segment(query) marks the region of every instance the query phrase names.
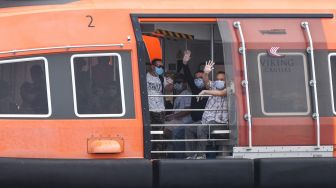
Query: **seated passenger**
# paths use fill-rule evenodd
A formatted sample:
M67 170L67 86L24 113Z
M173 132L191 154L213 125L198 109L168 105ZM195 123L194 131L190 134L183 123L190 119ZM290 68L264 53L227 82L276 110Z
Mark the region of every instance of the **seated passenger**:
M191 90L193 95L198 95L201 91L205 89L205 85L203 79L203 75L204 71L200 70L199 70L194 74L194 78L192 75L189 68L188 63L191 58L191 53L188 49L184 52L183 63L183 70ZM204 97L198 101L196 97L192 97L191 102L191 109L204 109L206 105L208 98ZM186 127L185 132L185 138L188 139L196 139L197 137L197 128L199 127L194 126L196 127ZM204 112L205 111L192 111L191 113L192 121L196 124L201 124L202 116ZM186 142L186 151L196 151L197 149L197 142ZM191 159L197 156L193 153L187 153L187 159Z
M46 82L44 72L41 66L39 65L33 65L30 69L32 83L27 82L23 83L20 89L20 93L23 101L21 105L20 106L21 110L20 108L21 113L30 114L28 113L37 114L47 114L48 112L48 104L46 86Z
M198 95L212 95L208 100L202 118L202 124L210 124L227 123L228 119L227 108L227 98L226 100L227 91L225 87L225 72L218 72L216 75L216 81L210 81L208 77L209 73L213 70L214 62L209 60L205 65L203 78L205 85L208 90L204 90ZM209 128L206 126L201 126L197 131L198 139L207 139L209 132ZM198 151L205 151L207 143L205 142L198 142ZM199 153L196 158L199 159L206 159L206 153Z
M92 70L92 81L96 88L106 88L109 82L113 81L113 76L114 73L112 64L111 59L109 56L100 56L102 57L98 57L98 64L93 67Z
M192 119L189 111L177 111L172 114L166 116L166 119L171 121L168 123L175 124L187 124L192 123ZM184 76L185 75L180 74L175 77L174 84L174 88L176 95L191 95L191 93L187 88L187 82ZM187 96L178 96L175 98L174 105L174 109L190 109L191 101L191 97ZM185 139L185 135L184 126L177 126L172 128L172 137L174 140L177 139ZM185 150L185 146L184 142L174 142L173 146L175 151L183 151ZM175 158L184 158L184 154L175 154Z

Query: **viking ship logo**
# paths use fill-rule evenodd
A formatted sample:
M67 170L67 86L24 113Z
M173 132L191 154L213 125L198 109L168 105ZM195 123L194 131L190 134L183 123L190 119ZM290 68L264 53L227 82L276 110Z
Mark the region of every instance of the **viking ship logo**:
M270 56L275 57L283 57L284 55L279 54L278 51L280 48L281 47L272 47L267 51Z

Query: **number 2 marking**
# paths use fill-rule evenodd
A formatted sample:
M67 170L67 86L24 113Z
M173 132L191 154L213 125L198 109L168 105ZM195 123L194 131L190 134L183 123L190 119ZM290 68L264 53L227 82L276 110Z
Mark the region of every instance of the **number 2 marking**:
M90 21L88 25L88 27L95 27L93 24L93 17L90 15L85 16L90 19Z

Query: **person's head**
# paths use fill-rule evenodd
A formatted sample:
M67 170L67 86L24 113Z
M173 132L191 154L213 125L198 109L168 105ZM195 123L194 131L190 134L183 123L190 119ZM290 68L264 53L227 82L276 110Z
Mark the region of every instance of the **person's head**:
M185 76L183 74L179 74L175 76L174 83L174 88L177 93L180 93L181 92L187 88L187 82Z
M34 83L42 82L44 79L43 80L44 74L44 73L40 65L33 65L30 69L30 71L33 84Z
M158 76L162 75L164 72L164 68L163 63L161 59L153 59L151 62L151 72L156 74Z
M201 89L204 88L204 84L203 77L204 71L202 70L197 70L199 71L195 72L194 77L194 82L197 88Z
M218 73L217 71L216 77L216 81L213 83L216 85L214 85L216 89L221 90L225 88L225 72L221 71L219 71Z

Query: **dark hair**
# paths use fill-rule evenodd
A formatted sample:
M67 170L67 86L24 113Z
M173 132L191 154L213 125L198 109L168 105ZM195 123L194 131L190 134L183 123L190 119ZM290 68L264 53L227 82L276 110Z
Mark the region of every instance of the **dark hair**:
M202 70L197 70L194 74L200 73L204 73L204 71Z
M225 76L225 72L223 71L218 71L216 75L220 74L224 74Z
M156 65L157 61L161 61L162 63L162 59L156 58L157 59L153 59L151 62L151 65Z

